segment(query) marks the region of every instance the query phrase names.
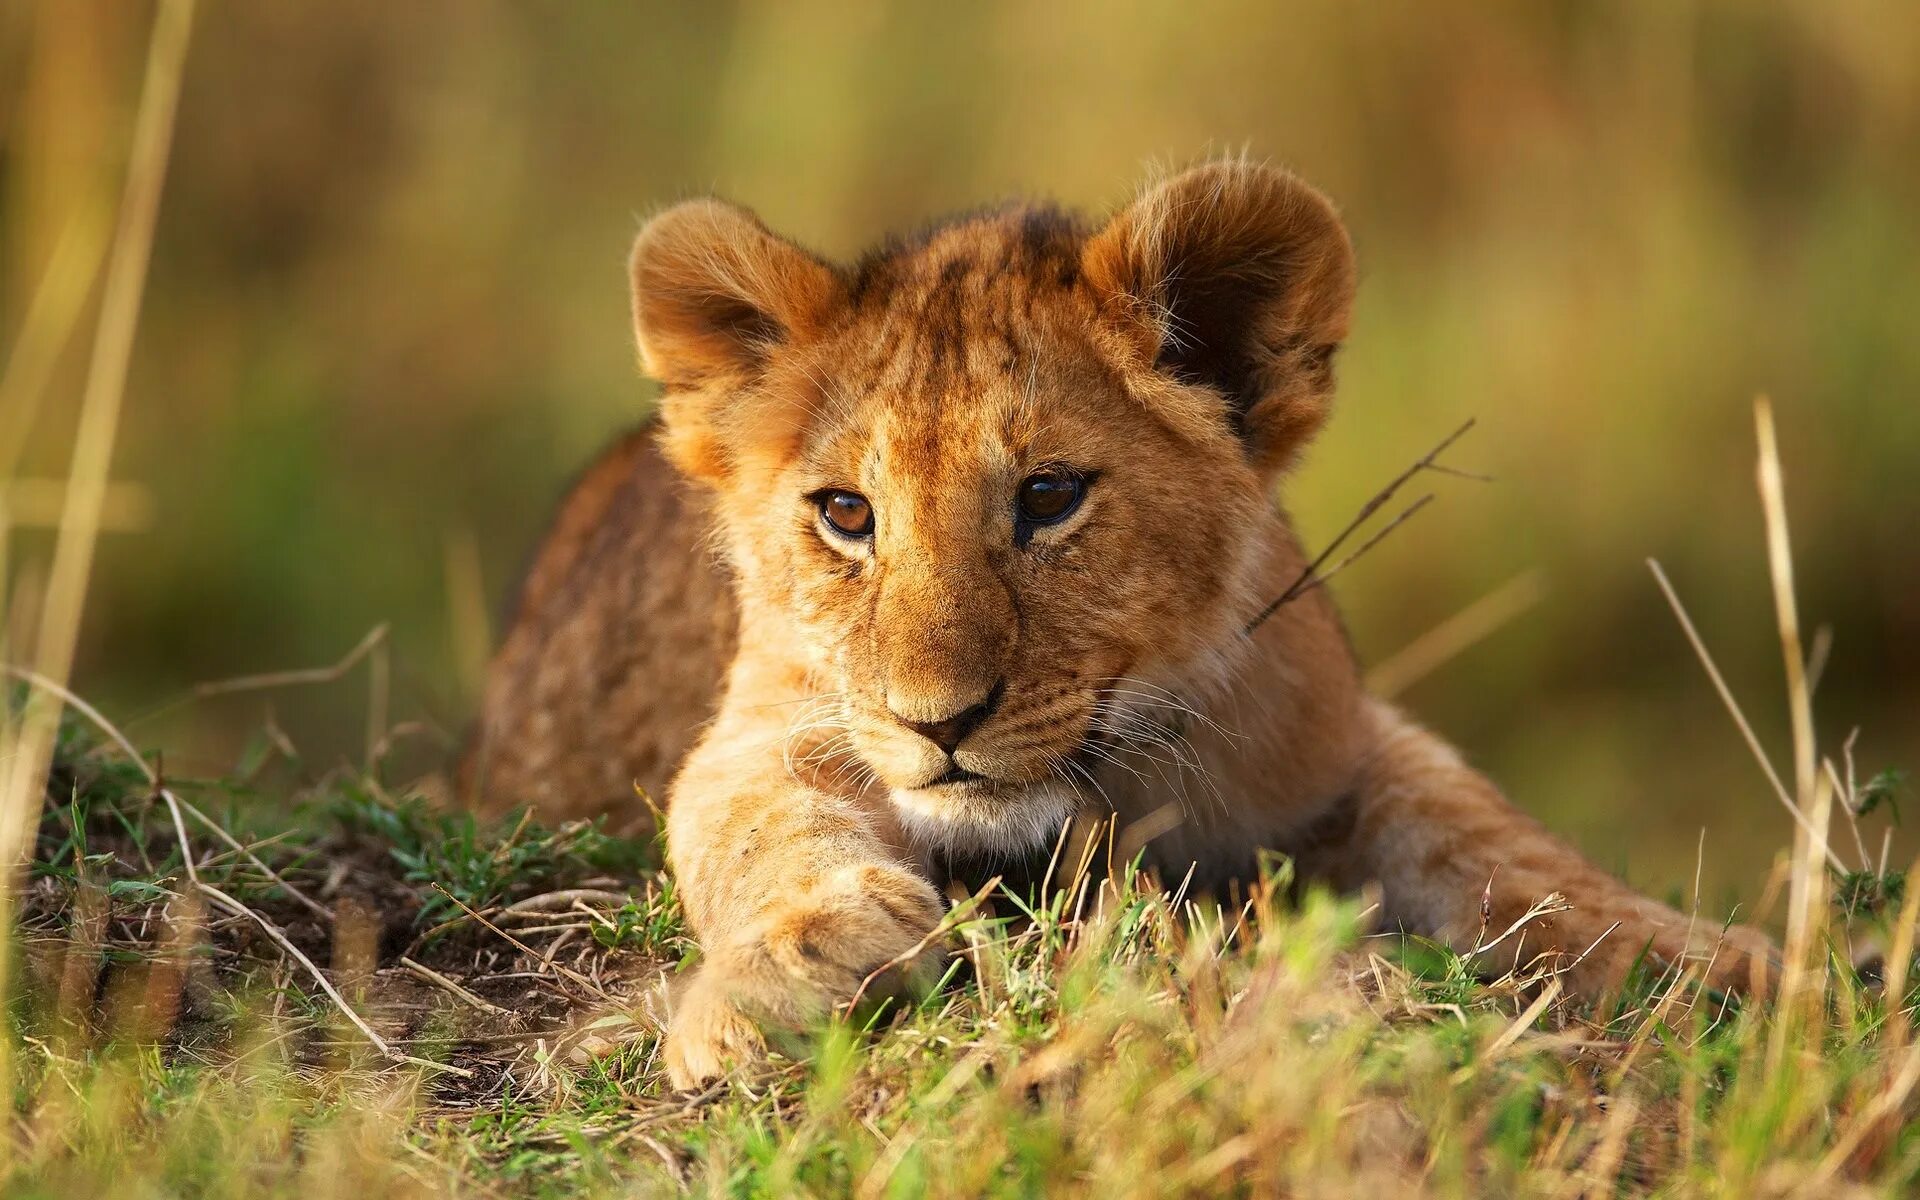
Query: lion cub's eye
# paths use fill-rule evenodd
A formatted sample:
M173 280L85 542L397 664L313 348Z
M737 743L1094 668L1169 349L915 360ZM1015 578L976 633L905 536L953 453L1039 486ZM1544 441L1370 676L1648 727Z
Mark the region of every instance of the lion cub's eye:
M819 493L818 501L822 517L834 531L847 537L862 538L870 536L874 529L874 514L870 504L866 498L855 492L834 489Z
M1078 506L1085 489L1085 478L1079 474L1057 469L1046 469L1031 475L1020 483L1017 495L1017 506L1021 520L1034 525L1049 524L1064 519Z

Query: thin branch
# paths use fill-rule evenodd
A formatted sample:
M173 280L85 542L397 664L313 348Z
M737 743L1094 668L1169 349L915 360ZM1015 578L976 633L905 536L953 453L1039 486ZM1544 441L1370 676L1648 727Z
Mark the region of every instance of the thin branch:
M1425 464L1425 469L1431 472L1481 483L1492 483L1497 481L1495 476L1484 473L1471 471L1437 462L1430 462Z
M326 976L298 946L271 921L214 886L199 881L196 885L200 891L231 915L249 917L277 944L304 967L336 1006L382 1055L392 1061L428 1068L469 1078L475 1074L468 1069L407 1055L393 1049L352 1007Z
M1244 632L1249 636L1281 607L1323 583L1374 546L1389 532L1404 522L1435 497L1430 494L1417 501L1401 513L1381 531L1323 575L1318 571L1358 529L1383 507L1415 476L1426 471L1484 480L1488 478L1439 464L1437 458L1474 427L1478 418L1470 418L1402 472L1365 503L1355 516L1317 556L1306 565L1286 590L1249 622Z
M418 977L444 990L476 1010L499 1016L512 1016L511 1011L487 1001L448 977L404 955L400 960L401 966Z
M289 686L330 683L339 680L388 636L389 628L385 622L372 629L336 663L326 667L296 669L242 676L197 684L191 692L196 698Z
M1657 560L1649 558L1647 563L1688 639L1731 716L1782 805L1801 828L1811 836L1816 836L1812 825L1791 799L1743 712L1728 686L1669 580ZM1830 846L1825 846L1828 858L1835 871L1845 872L1844 864Z
M606 1000L612 1001L612 997L593 979L558 962L549 954L537 950L511 935L436 882L433 887L458 907L468 916L525 954Z
M1329 569L1306 580L1303 585L1293 589L1282 599L1283 603L1320 587L1369 551L1387 536L1437 498L1435 493L1427 493L1404 509L1357 548Z
M0 664L0 673L11 676L56 696L68 707L81 714L114 743L127 759L141 770L156 793L169 807L190 880L198 883L193 854L181 817L182 810L189 815L325 923L332 924L334 917L331 911L311 898L276 872L247 847L200 809L165 786L159 774L146 761L129 739L93 705L68 688L32 670L8 664Z

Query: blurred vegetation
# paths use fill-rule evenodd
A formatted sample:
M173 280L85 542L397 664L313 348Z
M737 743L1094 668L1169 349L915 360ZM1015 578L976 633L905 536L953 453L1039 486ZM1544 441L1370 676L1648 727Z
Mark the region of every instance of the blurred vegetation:
M1121 200L1145 163L1245 147L1294 165L1342 203L1363 258L1363 286L1336 419L1289 488L1288 503L1312 537L1326 538L1388 477L1469 415L1481 424L1450 460L1497 475L1492 487L1462 483L1338 582L1360 648L1376 662L1526 569L1544 571L1546 599L1415 687L1406 698L1534 810L1637 881L1661 889L1692 880L1702 826L1708 891L1752 895L1786 827L1647 575L1644 557L1664 562L1757 724L1785 759L1779 673L1752 473L1751 397L1776 397L1807 621L1835 631L1821 696L1829 747L1859 723L1861 772L1920 761L1920 93L1920 10L1896 0L1476 5L982 3L965 8L844 3L510 5L469 0L272 5L223 0L200 12L116 462L118 478L145 489L101 551L76 687L122 714L156 710L203 679L333 661L378 622L393 622L395 709L454 734L466 717L485 633L474 614L497 608L568 474L651 402L632 362L621 264L640 216L683 195L716 189L824 252L847 256L885 230L1016 192L1097 208ZM116 196L149 11L121 0L43 0L0 7L0 346L8 346L63 234ZM230 768L267 702L247 694L169 708L132 729L191 770ZM275 717L310 754L358 753L366 691L345 685L274 694ZM85 351L75 337L24 452L27 476L63 475ZM24 529L9 544L18 590L48 553L45 532Z
M1238 911L1173 896L1129 871L1110 876L1068 858L1045 893L989 885L955 908L945 986L918 1002L863 1006L711 1089L675 1094L659 1069L659 984L688 946L669 876L636 857L595 861L610 845L591 828L431 819L351 770L290 792L298 764L272 761L255 780L179 781L183 796L232 800L221 829L253 857L231 855L208 820L184 835L129 752L73 713L63 729L16 936L27 971L0 1036L15 1068L0 1193L12 1197L392 1197L879 1196L1906 1197L1920 1184L1912 957L1920 900L1844 918L1828 906L1817 851L1797 867L1814 900L1785 943L1787 979L1776 1001L1742 1003L1691 987L1700 967L1643 967L1614 1000L1590 1008L1561 994L1555 955L1525 961L1509 932L1484 931L1474 958L1397 933L1366 936L1365 900L1310 890L1289 904L1290 871L1277 861ZM435 902L457 890L492 916L450 918ZM274 797L307 815L301 826L266 833ZM1864 975L1850 963L1873 944L1891 947ZM338 993L314 989L323 960Z

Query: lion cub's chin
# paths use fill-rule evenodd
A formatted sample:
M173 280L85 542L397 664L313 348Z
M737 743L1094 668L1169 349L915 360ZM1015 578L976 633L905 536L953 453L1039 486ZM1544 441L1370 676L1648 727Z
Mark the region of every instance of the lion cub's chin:
M979 851L1017 853L1047 846L1081 800L1071 787L1053 780L1027 784L1009 784L977 780L914 789L894 788L890 794L910 839L922 847L947 851Z

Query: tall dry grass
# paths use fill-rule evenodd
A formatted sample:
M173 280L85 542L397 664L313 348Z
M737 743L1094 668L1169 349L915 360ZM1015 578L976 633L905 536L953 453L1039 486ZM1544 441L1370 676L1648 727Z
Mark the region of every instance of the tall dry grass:
M23 598L0 570L0 595L12 606L25 603L37 617L23 647L37 676L64 688L73 666L101 519L169 152L193 14L193 0L165 0L155 18L123 195L101 286L101 301L51 569L37 596ZM56 691L32 689L20 711L0 711L0 907L0 929L12 927L13 897L38 819L62 704ZM24 345L14 350L5 380L10 419L26 429L46 398L47 364L80 312L76 299L88 290L86 243L63 243L38 291ZM10 939L0 943L0 996L11 990ZM13 481L14 462L0 460L0 492ZM10 1064L0 1060L0 1089L11 1085ZM0 659L10 659L16 648L0 643ZM11 533L0 525L0 546ZM0 628L14 629L10 618Z
M90 1008L94 979L82 979L65 1011L0 1036L0 1090L17 1099L0 1171L19 1194L568 1194L689 1189L774 1194L1292 1194L1767 1195L1904 1194L1920 1182L1920 1144L1911 1126L1920 1062L1910 995L1920 889L1877 920L1886 946L1877 981L1854 972L1832 893L1861 875L1893 881L1855 829L1856 872L1830 828L1865 805L1849 757L1842 772L1819 734L1772 409L1756 407L1759 488L1793 763L1788 787L1663 571L1656 574L1792 823L1783 983L1776 1001L1739 1007L1699 994L1685 973L1644 982L1609 1011L1568 1006L1550 979L1476 980L1457 957L1366 935L1361 906L1314 895L1292 910L1267 888L1238 913L1197 909L1131 878L1080 878L1042 907L1003 894L1000 913L955 920L971 979L871 1030L841 1024L770 1070L698 1098L667 1095L652 1059L658 1036L645 1011L603 1024L633 1034L633 1048L604 1067L570 1063L555 1029L508 1063L442 1033L429 1047L387 1038L378 995L347 980L405 970L436 983L450 1013L504 1007L514 978L560 974L524 930L461 981L421 964L322 962L269 914L263 896L336 915L306 894L316 872L183 802L142 762L139 785L162 799L150 846L179 854L179 873L118 880L159 905L201 894L229 921L258 929L275 978L263 997L235 978L220 1039L187 1047L162 1028L103 1028ZM32 664L26 703L0 722L0 920L11 927L18 869L36 847L63 699L113 734L87 755L139 759L139 748L69 690L103 515L193 12L192 0L161 0L150 35L128 166L113 226L84 210L73 217L36 286L0 386L0 485L14 483L22 447L97 281L100 303L49 569L35 576L0 554L8 659ZM1381 666L1386 687L1409 687L1539 599L1538 577L1523 576ZM391 738L385 626L332 667L239 679L201 695L337 680L364 662L372 677L359 782L382 804L378 772ZM453 591L452 620L467 647L484 641L485 617L470 582ZM470 581L481 572L470 538L446 541L447 575ZM685 940L672 912L647 911L646 952ZM185 970L145 974L169 1006L182 1004ZM22 991L10 940L0 947L0 995ZM77 945L93 922L75 885L66 936ZM757 86L750 71L730 78L731 105L750 109ZM159 938L116 950L157 963L177 949ZM242 869L257 891L214 885L199 872ZM772 62L775 38L744 45L741 63ZM576 913L578 928L615 925L622 911ZM287 1048L317 1039L328 1055L304 1059ZM524 835L523 827L475 851L481 859ZM496 1089L457 1090L487 1069Z

